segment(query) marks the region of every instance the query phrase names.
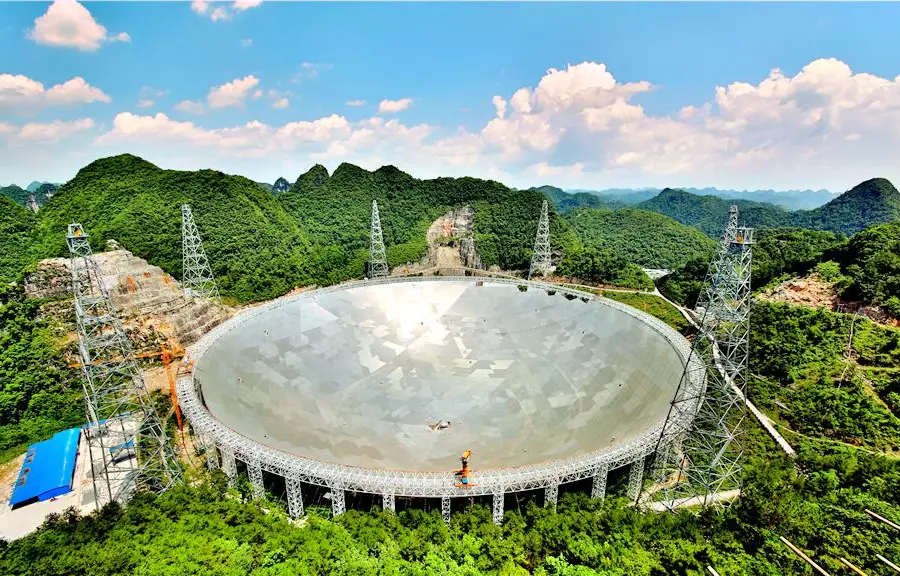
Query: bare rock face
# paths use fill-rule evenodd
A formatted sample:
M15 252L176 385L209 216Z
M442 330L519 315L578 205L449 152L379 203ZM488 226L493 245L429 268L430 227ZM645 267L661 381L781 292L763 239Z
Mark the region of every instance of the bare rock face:
M100 268L103 281L113 303L123 320L129 327L163 333L173 337L182 345L190 345L230 315L227 308L206 299L186 296L180 284L158 267L149 264L128 251L121 248L95 254L94 257ZM35 272L27 275L24 288L27 296L33 298L66 297L71 295L71 270L69 259L57 258L40 261ZM108 247L118 248L118 244L111 242Z
M427 233L429 265L433 267L452 268L464 267L471 268L482 268L474 237L474 222L475 212L471 206L465 206L453 210L445 214L432 223Z

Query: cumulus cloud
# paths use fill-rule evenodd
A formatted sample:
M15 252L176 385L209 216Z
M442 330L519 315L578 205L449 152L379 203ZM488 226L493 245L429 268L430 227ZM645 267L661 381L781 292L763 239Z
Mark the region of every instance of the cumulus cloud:
M219 108L242 105L252 90L259 84L259 80L253 75L249 75L243 78L237 79L230 82L212 88L207 97L207 101L210 108Z
M79 133L90 130L95 127L94 121L88 118L69 121L55 121L47 123L32 122L19 126L8 124L0 124L0 139L10 146L19 147L31 144L55 144L61 140L71 137Z
M272 108L279 109L283 109L288 107L290 103L288 98L279 98L272 102Z
M460 128L403 124L399 119L376 116L353 122L337 114L277 126L254 121L231 127L212 129L160 115L120 114L97 144L144 152L152 159L161 155L188 169L187 162L202 158L203 165L236 170L246 158L249 169L263 161L300 170L312 163L355 162L370 169L389 162L422 177L463 174L492 178L517 186L551 183L568 187L643 186L716 186L740 188L826 188L842 191L867 178L883 176L900 180L895 154L900 144L900 77L885 78L853 70L838 59L818 59L795 71L772 70L766 77L750 78L709 89L709 96L668 114L652 114L641 106L638 96L658 88L648 81L619 82L602 63L587 62L549 70L530 84L501 95L484 94L481 110L493 112L483 125ZM271 105L288 94L235 84L246 79L235 80L231 103L256 94ZM0 88L0 104L9 99L9 92ZM21 129L0 125L3 134ZM398 109L399 99L386 108ZM201 102L190 103L202 111Z
M198 115L203 113L205 109L203 103L199 101L184 100L175 105L176 110L190 114L194 115Z
M389 100L387 99L383 100L379 103L378 112L380 114L386 114L399 112L407 109L413 104L413 100L409 98L403 98L398 100Z
M46 89L42 83L22 75L0 74L0 110L9 110L20 113L32 113L44 108L72 106L97 102L107 103L111 101L110 97L99 89L90 85L81 77L76 77Z
M140 99L136 105L140 108L147 108L151 107L155 105L155 101L151 99Z
M95 20L89 11L81 4L75 0L55 0L48 8L46 12L34 21L34 26L28 34L29 38L40 44L52 46L69 47L84 51L96 51L105 41L114 42L131 42L129 34L122 32L114 34L108 34L106 28Z
M236 0L233 4L233 8L238 11L244 11L248 9L258 7L262 2L262 0Z
M357 100L350 100L346 102L346 105L350 107L360 107L365 105L367 101L359 99L355 99Z

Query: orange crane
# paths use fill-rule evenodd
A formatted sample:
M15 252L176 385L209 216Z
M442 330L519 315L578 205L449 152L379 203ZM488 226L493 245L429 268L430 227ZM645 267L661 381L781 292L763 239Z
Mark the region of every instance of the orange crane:
M163 343L159 351L135 354L135 358L143 358L160 357L164 366L168 382L170 394L172 401L178 427L183 439L183 422L181 412L178 403L174 376L170 368L172 362L178 358L183 358L186 352L177 344L169 340ZM82 367L82 363L74 362L69 364L69 367L76 368ZM110 360L99 360L91 363L91 365L97 365ZM185 363L186 367L189 371L193 363Z

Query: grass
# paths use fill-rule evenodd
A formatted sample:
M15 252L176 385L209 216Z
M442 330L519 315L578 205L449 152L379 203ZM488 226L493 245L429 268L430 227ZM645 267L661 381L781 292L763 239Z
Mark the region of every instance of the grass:
M680 332L685 334L691 326L679 310L658 296L651 294L611 291L603 291L602 296L636 308L654 316Z

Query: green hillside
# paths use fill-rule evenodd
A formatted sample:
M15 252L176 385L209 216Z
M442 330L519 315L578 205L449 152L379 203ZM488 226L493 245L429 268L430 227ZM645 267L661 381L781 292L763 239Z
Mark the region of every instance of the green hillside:
M666 216L637 209L579 209L565 218L584 244L610 250L643 267L652 268L678 268L693 258L710 256L717 243L695 228L684 225Z
M21 275L22 269L29 261L31 246L31 241L35 217L29 210L15 203L5 196L0 196L0 236L3 240L0 250L0 284L4 284L14 281Z
M727 200L712 196L700 196L680 190L665 189L654 198L638 204L638 208L664 214L684 224L695 226L711 237L720 237L731 205L738 205L742 224L756 228L791 227L854 234L872 225L890 222L900 219L900 194L887 179L875 178L864 182L820 207L809 211L789 211L771 204L741 200Z
M330 177L323 166L316 166L298 178L291 190L277 197L280 202L310 236L312 242L322 249L314 268L328 272L327 281L334 282L363 275L368 254L371 205L373 198L378 201L389 264L393 266L420 260L426 253L425 233L431 222L450 209L468 204L474 208L476 244L484 265L498 265L506 270L525 269L529 265L543 194L528 190L514 190L496 182L471 178L442 178L420 181L392 166L385 166L373 172L348 164L341 164ZM577 244L576 236L567 230L564 221L551 211L550 227L554 253L561 254Z
M560 214L566 214L578 208L623 208L627 206L627 203L613 196L602 196L586 192L578 192L570 193L556 187L550 186L541 186L530 189L545 194L555 207Z
M844 247L833 255L840 265L842 272L852 280L841 295L847 298L885 307L895 317L900 318L900 221L869 228L853 236Z
M95 250L102 249L107 239L115 239L138 256L180 278L182 258L180 204L190 203L222 294L240 301L257 300L281 295L311 275L309 266L310 242L295 221L271 195L250 180L209 170L190 172L163 170L135 156L122 155L95 161L78 172L74 178L59 189L52 199L38 212L36 258L66 255L65 232L68 222L77 221L85 226Z
M20 205L25 206L30 192L16 185L11 185L4 187L0 187L0 196L7 198Z

